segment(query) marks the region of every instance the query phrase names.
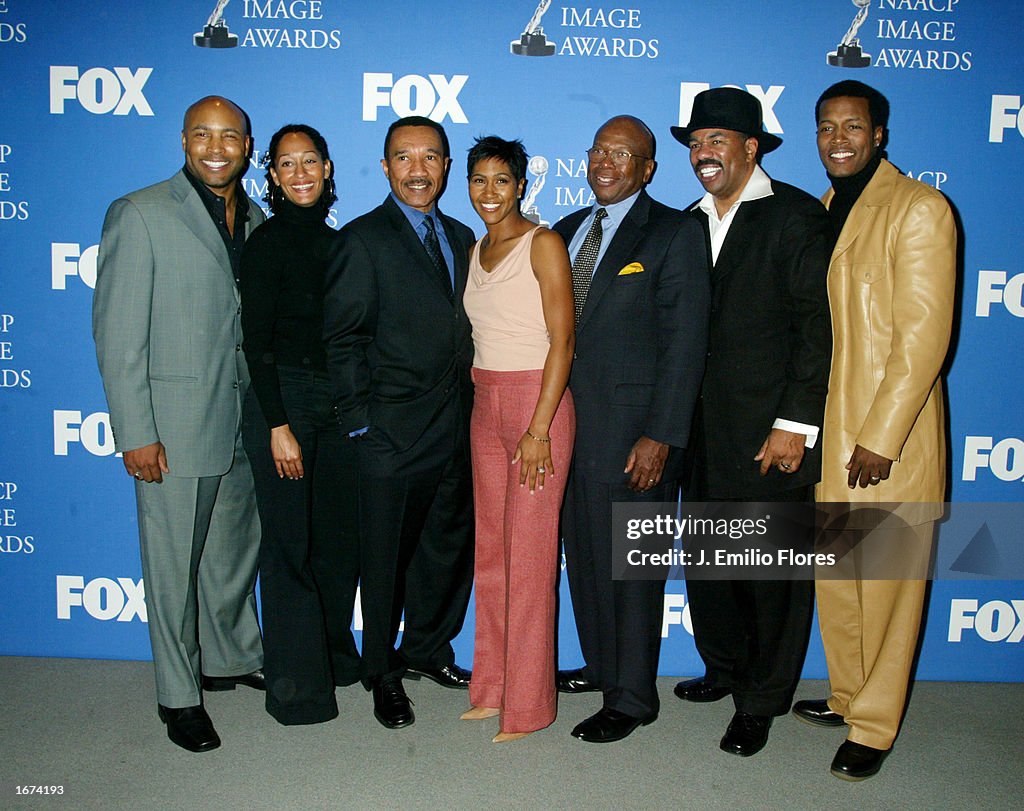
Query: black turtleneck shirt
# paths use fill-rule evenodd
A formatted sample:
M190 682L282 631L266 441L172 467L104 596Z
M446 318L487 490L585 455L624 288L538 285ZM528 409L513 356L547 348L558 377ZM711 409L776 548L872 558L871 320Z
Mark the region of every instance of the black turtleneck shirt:
M281 397L277 367L284 366L326 372L326 357L322 342L323 300L323 282L331 248L338 233L324 223L324 215L319 205L309 208L299 207L284 199L278 212L254 231L244 246L241 262L241 282L243 345L254 391L270 428L288 423L288 419Z
M835 194L829 204L829 216L835 238L838 238L853 207L862 192L873 176L879 165L882 157L880 150L876 150L874 155L864 168L855 174L847 177L835 177L827 173Z

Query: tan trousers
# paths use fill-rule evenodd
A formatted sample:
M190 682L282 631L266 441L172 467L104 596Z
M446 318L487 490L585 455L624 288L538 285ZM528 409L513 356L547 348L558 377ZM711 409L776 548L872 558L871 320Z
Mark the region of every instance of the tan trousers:
M895 739L904 709L911 667L917 644L926 583L925 579L903 580L867 580L856 576L861 570L873 568L860 554L851 553L845 562L850 568L847 579L820 579L816 581L819 621L831 686L830 709L843 716L849 727L848 740L880 750L888 750ZM911 544L919 556L930 556L935 524L929 522L899 529L873 533L870 542L857 551L870 555L870 545L898 543L909 550Z

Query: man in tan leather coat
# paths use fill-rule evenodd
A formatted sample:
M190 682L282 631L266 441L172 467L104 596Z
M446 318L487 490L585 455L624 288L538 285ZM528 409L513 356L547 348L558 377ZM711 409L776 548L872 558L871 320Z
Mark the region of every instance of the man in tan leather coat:
M843 81L824 91L816 107L818 152L833 186L824 197L837 239L827 276L834 345L824 422L822 474L815 498L821 504L841 502L850 505L845 536L831 538L841 549L861 545L846 556L847 578L820 572L816 586L820 624L832 692L827 701L801 701L793 709L798 718L819 726L849 726L848 737L835 756L830 771L839 778L858 781L876 773L895 739L904 707L910 671L918 637L925 586L924 574L936 519L941 515L946 481L945 415L941 374L951 330L956 266L956 233L949 205L937 190L904 176L883 157L889 102L873 88L856 81ZM899 549L904 560L916 556L925 563L913 575L896 575L878 566L878 550ZM895 513L894 528L870 529L855 518L882 515L875 506Z

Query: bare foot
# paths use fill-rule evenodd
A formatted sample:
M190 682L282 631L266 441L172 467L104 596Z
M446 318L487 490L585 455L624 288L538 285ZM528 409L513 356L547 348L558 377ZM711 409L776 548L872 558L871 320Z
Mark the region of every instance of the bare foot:
M498 708L482 707L477 707L473 706L460 716L460 720L482 720L498 716L500 711Z
M493 743L499 743L517 740L532 734L531 732L517 732L511 733L499 732L492 740Z

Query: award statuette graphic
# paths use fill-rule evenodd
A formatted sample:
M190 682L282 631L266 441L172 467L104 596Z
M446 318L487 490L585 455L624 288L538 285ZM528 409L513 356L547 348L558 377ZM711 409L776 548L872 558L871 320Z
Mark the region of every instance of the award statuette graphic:
M535 180L521 203L520 208L522 215L529 221L542 225L549 225L541 219L539 209L535 206L535 201L545 182L545 176L549 169L549 163L543 156L537 155L529 159L528 170L535 175Z
M510 50L512 54L530 56L547 56L554 55L556 48L554 44L547 42L543 29L540 24L541 18L550 6L551 0L541 0L520 38L510 43Z
M238 36L229 33L227 25L223 19L223 11L230 0L218 0L202 32L197 32L194 36L194 44L199 47L210 48L229 48L238 46Z
M852 0L853 4L859 8L851 25L834 52L830 52L827 56L827 64L836 67L857 68L868 67L871 63L871 55L862 53L857 32L868 16L868 12L871 0Z

